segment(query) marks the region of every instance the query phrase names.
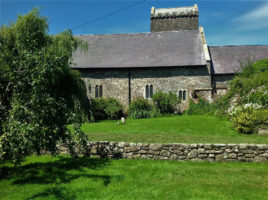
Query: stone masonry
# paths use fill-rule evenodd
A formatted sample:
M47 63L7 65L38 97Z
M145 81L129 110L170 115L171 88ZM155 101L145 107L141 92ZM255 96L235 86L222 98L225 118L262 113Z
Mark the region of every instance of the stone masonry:
M263 162L268 161L268 144L186 144L174 143L170 144L144 143L137 143L115 142L88 142L88 149L91 156L99 157L112 158L139 159L169 160L188 161L209 161L214 162L220 161L224 162L231 161L254 162ZM67 153L66 148L60 148L61 153Z
M199 24L198 19L198 17L191 17L185 16L187 17L175 18L177 19L172 18L168 18L154 19L151 20L151 32L167 31L178 30L194 30L198 29Z
M195 89L208 91L204 97L207 99L211 98L211 77L206 66L198 66L192 67L172 67L158 68L126 69L91 69L83 71L83 78L86 83L89 97L94 98L96 85L103 85L103 97L110 97L117 98L123 105L128 106L129 98L132 100L138 97L145 97L145 89L146 85L153 85L154 94L158 91L168 92L171 91L178 95L179 90L183 89L187 91L187 97L185 102L182 102L182 104L187 104L190 98L188 97L193 93Z
M151 13L151 26L150 28L151 32L169 31L190 30L195 30L199 29L199 14L197 5L196 4L192 7L170 8L166 9L164 8L156 9L152 6Z

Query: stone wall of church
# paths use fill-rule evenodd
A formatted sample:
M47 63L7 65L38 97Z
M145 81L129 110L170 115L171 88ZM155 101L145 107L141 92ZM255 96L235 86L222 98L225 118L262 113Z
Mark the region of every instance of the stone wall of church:
M214 89L214 94L215 98L219 97L220 96L225 95L227 91L229 86L228 85L228 81L232 80L234 77L234 75L232 74L222 74L218 75L213 75L212 78L212 85Z
M83 80L85 81L87 88L87 93L89 98L95 98L95 89L97 84L98 86L102 85L103 89L103 97L107 98L108 97L115 98L119 99L121 103L125 106L127 106L129 101L128 76L128 71L124 69L88 69L82 71Z
M151 32L171 31L186 30L198 30L199 28L199 20L198 16L184 16L186 17L172 18L158 18L156 19L152 18L151 21Z
M213 86L216 88L228 88L228 81L232 80L234 77L234 75L232 74L222 74L218 75L213 75L212 79L213 81Z
M103 97L111 97L119 99L125 106L128 106L129 100L129 82L131 90L130 94L132 100L138 97L145 97L145 89L146 85L153 85L153 90L155 94L158 91L168 92L171 91L177 94L180 89L187 91L187 96L186 101L181 102L183 106L187 106L190 97L193 93L195 89L204 89L209 91L207 94L207 98L211 98L211 77L206 66L198 66L192 67L169 67L149 68L117 69L88 69L82 71L84 81L85 81L88 88L88 96L94 99L95 95L95 85L103 85Z
M195 89L200 88L211 88L211 81L210 76L206 67L174 67L170 68L164 67L166 68L159 68L141 69L143 70L137 69L131 71L131 81L132 99L136 97L143 96L144 98L145 92L145 85L153 85L154 94L158 91L168 92L170 91L174 93L178 94L179 90L187 90L186 101L182 101L182 109L185 109L187 107L190 97Z

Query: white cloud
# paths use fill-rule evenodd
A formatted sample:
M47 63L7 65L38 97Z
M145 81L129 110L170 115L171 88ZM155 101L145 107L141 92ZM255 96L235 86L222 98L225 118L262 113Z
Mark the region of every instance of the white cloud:
M235 19L234 22L235 23L237 27L236 29L240 31L250 31L259 30L268 29L268 2L264 3L261 6L254 9Z

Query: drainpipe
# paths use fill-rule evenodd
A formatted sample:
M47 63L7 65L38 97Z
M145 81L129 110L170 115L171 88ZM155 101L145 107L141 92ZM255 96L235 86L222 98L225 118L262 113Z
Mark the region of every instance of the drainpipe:
M128 72L128 87L129 95L128 93L129 99L129 106L131 102L131 74L129 70Z

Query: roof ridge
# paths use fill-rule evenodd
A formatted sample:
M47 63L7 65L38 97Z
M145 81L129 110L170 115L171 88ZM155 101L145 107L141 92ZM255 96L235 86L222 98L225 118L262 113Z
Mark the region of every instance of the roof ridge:
M161 8L155 8L155 10L167 9L171 9L182 8L194 8L194 6L185 6L181 7L175 7Z
M198 16L199 14L198 8L196 3L194 6L183 7L163 8L158 8L152 7L151 10L151 18L165 18L172 17L189 16Z
M218 46L214 45L216 46L212 45L207 46L210 47L241 47L246 46L244 47L251 46L268 46L268 44L264 45L266 44L262 45L264 44L256 44L250 45L251 44L247 45L216 45Z
M162 33L172 33L179 32L177 33L186 32L199 32L199 30L174 30L172 31L167 31L151 32L147 32L131 33L115 33L99 34L84 34L74 35L74 37L77 36L108 36L112 35L110 36L123 35L147 35L145 34L149 35Z

